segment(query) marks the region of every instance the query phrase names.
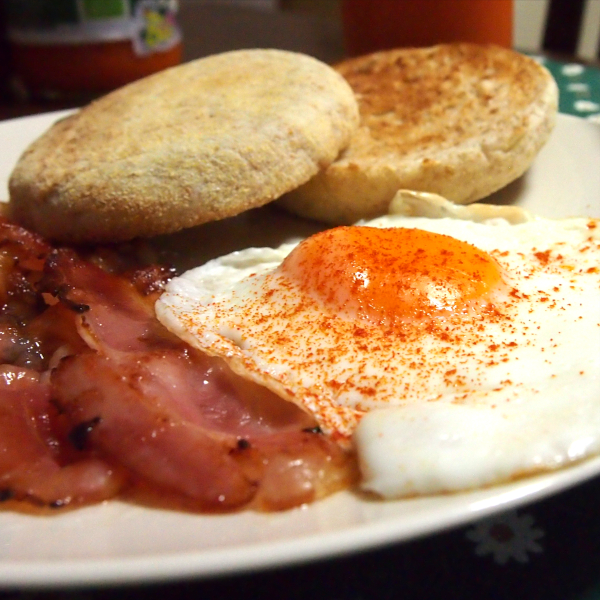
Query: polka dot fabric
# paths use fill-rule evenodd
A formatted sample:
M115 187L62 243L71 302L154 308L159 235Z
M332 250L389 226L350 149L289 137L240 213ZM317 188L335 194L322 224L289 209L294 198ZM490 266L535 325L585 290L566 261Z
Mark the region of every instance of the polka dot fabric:
M559 104L559 112L577 116L600 124L600 68L594 66L577 63L561 62L541 56L533 56L551 72L557 82L560 91Z

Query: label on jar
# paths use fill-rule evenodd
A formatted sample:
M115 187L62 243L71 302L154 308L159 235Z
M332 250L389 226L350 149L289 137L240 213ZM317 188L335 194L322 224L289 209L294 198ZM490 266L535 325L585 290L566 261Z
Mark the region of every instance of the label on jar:
M77 44L111 42L131 40L136 54L145 55L170 49L181 41L181 33L177 22L178 0L6 0L7 32L9 40L15 43L33 45Z

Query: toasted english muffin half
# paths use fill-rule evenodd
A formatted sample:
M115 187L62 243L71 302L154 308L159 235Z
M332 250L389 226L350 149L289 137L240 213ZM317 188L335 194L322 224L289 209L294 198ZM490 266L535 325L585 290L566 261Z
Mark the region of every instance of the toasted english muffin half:
M65 242L109 242L166 233L230 216L267 203L303 183L336 158L358 126L358 109L354 94L342 76L327 65L304 54L268 49L255 49L228 52L189 62L127 85L55 124L26 150L12 172L9 183L11 216L18 222L54 240Z
M485 197L524 174L554 127L558 101L557 85L547 70L530 57L499 47L461 43L384 51L347 60L335 66L351 85L360 104L361 125L348 146L338 159L308 182L284 196L279 203L299 215L335 224L347 224L386 213L390 202L400 188L439 194L459 204L467 204Z

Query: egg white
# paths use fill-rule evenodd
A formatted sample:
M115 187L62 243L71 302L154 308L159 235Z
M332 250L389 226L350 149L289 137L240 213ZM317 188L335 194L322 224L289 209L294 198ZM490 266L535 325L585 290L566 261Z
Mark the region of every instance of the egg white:
M368 329L368 339L340 344L340 336L330 337L308 327L323 315L280 310L290 299L269 276L295 247L295 242L275 249L250 249L218 258L171 281L156 306L158 318L174 333L203 351L226 358L237 372L267 386L316 415L326 432L350 437L359 457L363 488L386 497L427 494L478 487L570 463L600 451L600 235L585 217L553 221L512 213L508 222L502 208L462 208L458 220L451 205L433 197L428 204L428 218L394 213L367 223L374 227L413 227L452 236L493 254L522 299L507 305L505 318L498 322L478 321L485 335L471 333L468 322L452 330L449 341L422 334L407 343L378 350L378 331ZM270 302L257 303L270 285ZM406 213L406 203L396 206L397 212Z

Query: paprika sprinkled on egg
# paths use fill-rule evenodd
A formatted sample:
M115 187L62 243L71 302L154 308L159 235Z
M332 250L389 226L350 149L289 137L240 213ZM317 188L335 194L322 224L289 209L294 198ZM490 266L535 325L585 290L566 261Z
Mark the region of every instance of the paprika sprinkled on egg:
M491 256L472 245L448 236L418 229L359 227L339 227L315 235L301 243L282 263L280 271L296 281L302 291L321 302L326 309L341 313L350 319L358 319L375 325L392 326L451 316L484 308L491 303L493 291L504 286L500 265Z
M564 441L575 431L585 431L596 421L600 432L600 389L581 401L585 408L575 413L563 394L575 378L584 380L597 366L585 362L600 359L600 287L596 268L600 260L600 238L592 220L551 221L538 218L515 226L500 220L488 223L389 215L360 226L340 227L319 233L297 244L234 253L211 262L172 281L157 306L157 315L172 331L209 354L222 356L237 373L260 383L314 415L325 434L358 451L365 487L387 496L477 485L516 475L552 461L565 461L578 454ZM439 452L448 444L459 453L455 463L465 468L441 466ZM488 458L474 461L488 441L474 439L485 430L498 446L483 452ZM559 404L560 419L540 410L541 401ZM562 427L571 418L579 419L577 426ZM600 450L600 433L591 433ZM385 423L394 422L394 434ZM548 434L554 445L545 446ZM479 465L487 461L489 473Z

